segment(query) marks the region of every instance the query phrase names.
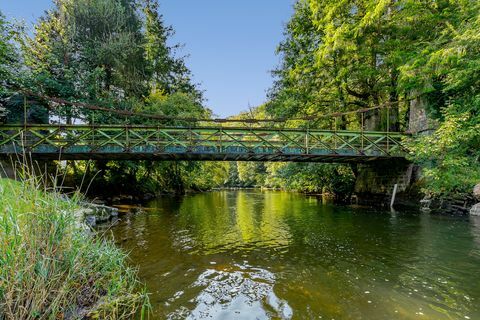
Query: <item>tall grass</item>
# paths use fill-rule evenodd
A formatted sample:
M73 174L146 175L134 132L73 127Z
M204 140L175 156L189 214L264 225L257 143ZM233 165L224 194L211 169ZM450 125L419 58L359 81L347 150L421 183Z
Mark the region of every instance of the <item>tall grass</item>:
M137 281L136 272L126 265L126 255L107 240L90 236L85 233L74 214L79 207L77 194L69 198L62 196L36 175L26 173L21 182L0 178L0 320L43 319L131 319L140 313L143 319L148 303L148 298Z

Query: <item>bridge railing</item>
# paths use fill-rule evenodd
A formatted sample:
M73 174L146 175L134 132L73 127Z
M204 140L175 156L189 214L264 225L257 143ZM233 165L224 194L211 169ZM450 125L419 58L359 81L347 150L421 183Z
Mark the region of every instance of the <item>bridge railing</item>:
M379 132L265 128L241 128L216 126L204 127L121 126L101 125L97 126L83 125L2 125L0 129L0 157L25 152L39 157L69 155L73 158L97 158L101 156L108 158L117 155L129 155L133 158L142 156L166 154L175 155L187 154L208 155L225 156L224 159L236 159L234 155L241 159L249 160L248 156L255 160L262 160L262 155L266 160L290 160L296 156L306 160L324 156L335 157L370 157L375 158L404 157L406 152L402 141L405 135L399 133Z

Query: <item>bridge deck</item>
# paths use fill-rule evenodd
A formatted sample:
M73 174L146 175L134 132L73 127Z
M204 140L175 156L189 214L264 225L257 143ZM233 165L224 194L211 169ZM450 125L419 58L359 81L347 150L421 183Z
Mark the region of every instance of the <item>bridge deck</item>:
M108 125L90 126L86 125L0 125L0 159L26 153L34 159L41 160L53 159L70 160L104 159L109 160L193 160L208 161L212 160L229 161L280 161L303 162L364 162L381 159L404 158L406 154L402 141L405 135L400 133L295 129L258 128L203 127L112 126Z

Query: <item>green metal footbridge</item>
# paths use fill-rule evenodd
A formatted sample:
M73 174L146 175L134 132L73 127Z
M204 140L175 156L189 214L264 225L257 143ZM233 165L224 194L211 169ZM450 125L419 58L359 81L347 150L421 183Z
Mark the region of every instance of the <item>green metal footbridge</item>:
M406 135L401 133L357 131L328 130L246 127L226 127L222 125L173 127L159 126L121 125L0 125L0 159L26 155L35 160L187 160L210 161L277 161L300 162L364 162L397 158L405 158L406 152L403 142Z

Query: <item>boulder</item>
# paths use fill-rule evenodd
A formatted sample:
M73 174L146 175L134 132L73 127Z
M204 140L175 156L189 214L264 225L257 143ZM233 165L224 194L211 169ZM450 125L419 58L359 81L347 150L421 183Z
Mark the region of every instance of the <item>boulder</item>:
M96 218L96 223L100 223L107 222L111 217L115 217L118 216L118 209L116 208L91 203L88 203L84 204L87 209L89 209L93 210L93 214Z
M76 213L77 219L80 221L85 222L92 227L100 223L108 222L112 217L118 217L118 209L116 208L90 203L82 203L83 207L77 210Z
M480 183L476 185L473 190L473 194L474 198L478 201L480 201Z
M83 221L87 218L86 217L95 215L95 211L92 209L83 207L75 211L75 215L79 221Z
M480 216L480 203L479 203L475 205L470 209L470 215L475 216Z

